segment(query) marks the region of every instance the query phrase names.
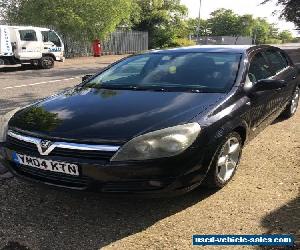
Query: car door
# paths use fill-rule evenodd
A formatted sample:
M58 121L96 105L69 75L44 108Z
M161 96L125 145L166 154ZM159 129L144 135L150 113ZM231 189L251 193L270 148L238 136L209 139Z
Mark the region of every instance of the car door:
M268 61L271 63L274 74L273 79L284 80L286 81L287 85L286 87L277 90L274 94L274 101L270 104L273 104L269 107L269 114L276 116L283 110L290 100L296 85L297 70L290 64L283 51L275 48L271 49L267 49L264 53Z
M61 52L64 50L64 46L61 40L57 34L54 31L50 30L44 30L46 31L41 31L44 45L43 48L43 53L50 53L54 55L57 58L61 56Z
M251 95L250 104L250 111L251 127L252 131L257 131L257 134L261 130L266 126L265 122L268 116L267 108L273 100L273 95L272 91L261 91ZM267 79L272 77L273 73L270 65L261 51L257 51L254 55L251 55L249 60L250 62L249 68L247 76L247 81L251 82L253 85L258 81L263 79Z
M42 43L38 36L38 35L35 30L31 29L23 29L17 31L18 42L17 43L16 57L22 60L38 59L42 57Z

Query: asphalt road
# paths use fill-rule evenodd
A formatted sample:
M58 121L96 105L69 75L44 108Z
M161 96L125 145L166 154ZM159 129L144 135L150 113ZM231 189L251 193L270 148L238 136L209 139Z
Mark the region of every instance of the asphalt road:
M67 63L58 63L54 69L48 70L35 70L28 67L24 69L18 67L0 68L0 115L12 109L32 102L39 99L53 94L80 83L81 77L87 74L92 74L97 72L117 59L121 58L121 56L105 56L97 59L91 58L87 58L67 60Z
M230 184L218 193L203 189L198 189L191 193L181 197L164 199L146 200L122 198L109 198L93 194L59 191L22 182L14 178L0 181L0 249L145 249L192 249L191 240L192 234L250 234L273 233L293 233L300 239L300 202L299 198L300 172L300 111L289 121L278 120L268 128L245 148L241 164L237 174ZM70 61L51 70L27 70L11 69L0 72L0 114L74 85L80 82L80 77L86 74L95 72L118 58L111 56L95 60L81 59ZM213 248L206 247L203 249L220 249L219 247ZM235 249L245 249L239 246Z

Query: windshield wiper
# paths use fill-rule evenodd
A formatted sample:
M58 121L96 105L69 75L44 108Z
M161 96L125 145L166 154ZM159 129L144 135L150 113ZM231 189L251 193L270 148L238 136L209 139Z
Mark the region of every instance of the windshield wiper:
M193 89L185 87L179 87L181 86L176 87L172 87L168 86L165 87L152 85L147 86L139 85L132 85L128 84L124 85L110 84L96 84L91 83L91 84L84 85L89 88L102 89L122 90L127 90L146 91L166 92L171 92L182 91L187 92L200 93L204 91L200 89Z
M99 89L105 89L122 90L127 89L131 90L135 90L137 88L136 85L124 85L110 84L106 84L93 83L89 84L86 84L85 87Z

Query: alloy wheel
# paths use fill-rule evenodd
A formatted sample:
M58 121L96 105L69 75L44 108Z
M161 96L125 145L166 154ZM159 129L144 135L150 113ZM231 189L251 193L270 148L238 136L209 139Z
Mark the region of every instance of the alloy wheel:
M298 88L297 87L293 97L291 104L291 113L294 114L297 110L299 104L300 94L300 89Z
M223 183L227 181L232 177L239 162L242 147L239 141L236 137L230 137L225 143L222 148L217 162L216 175L219 180Z

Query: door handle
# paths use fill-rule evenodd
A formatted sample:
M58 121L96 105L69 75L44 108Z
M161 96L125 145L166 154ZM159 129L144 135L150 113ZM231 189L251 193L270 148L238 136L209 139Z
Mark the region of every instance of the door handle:
M292 78L293 80L297 78L298 77L294 76Z
M26 49L26 47L22 47L22 49Z

